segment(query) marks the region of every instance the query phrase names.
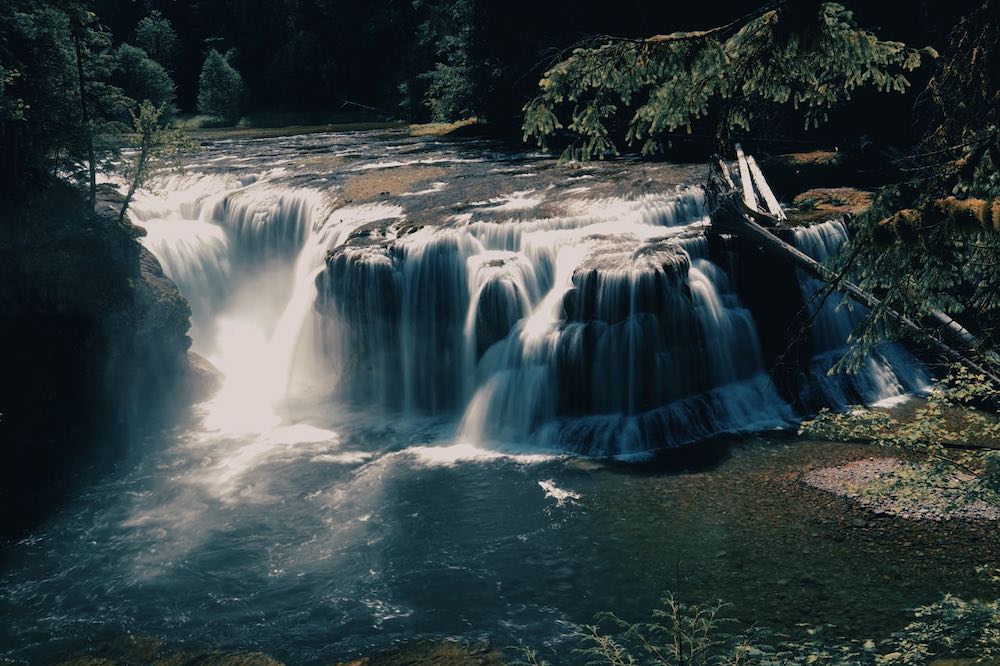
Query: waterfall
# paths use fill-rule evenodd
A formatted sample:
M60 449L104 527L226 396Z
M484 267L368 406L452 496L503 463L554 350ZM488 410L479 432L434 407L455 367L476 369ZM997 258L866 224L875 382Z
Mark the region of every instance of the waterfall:
M251 430L275 425L280 422L274 407L292 393L325 390L311 383L330 375L322 370L324 324L314 308L318 295L316 282L329 248L342 242L353 230L373 220L399 217L399 209L391 206L361 206L332 209L321 191L275 187L265 182L244 183L211 176L192 176L160 183L154 193L138 198L131 208L133 220L147 231L143 240L192 304L193 346L222 371L225 384L209 410L209 425L224 430Z
M460 441L607 455L632 455L720 434L789 426L797 420L796 410L771 382L762 349L760 313L742 303L732 262L703 234L708 225L702 188L688 187L631 197L579 197L587 188L568 189L558 206L546 207L546 191L526 191L441 212L438 220L411 225L409 217L422 200L449 191L445 183L407 195L404 203L335 204L326 187L291 184L266 175L240 179L200 174L161 182L160 195L141 197L133 207L133 218L148 231L144 241L192 304L195 346L222 370L227 380L211 411L219 428L252 427L280 422L280 404L304 395L408 415L434 414L455 420ZM840 307L836 298L817 304L818 281L798 275L803 302L815 310L809 338L811 363L802 380L803 404L843 406L853 401L875 402L921 388L924 378L918 365L900 348L888 345L874 353L856 378L827 377L827 370L844 351L847 337L865 313ZM832 255L847 236L840 222L795 230L795 244L820 261Z
M804 300L811 316L809 338L813 355L808 382L804 388L803 400L808 404L842 409L851 404L863 403L888 402L907 394L924 390L928 387L928 379L922 368L902 347L895 343L883 343L863 360L857 372L853 374L838 373L830 374L829 369L846 353L850 334L862 325L868 313L865 308L835 292L823 298L823 284L818 280L797 270ZM820 262L829 261L849 237L842 221L834 220L796 229L794 242L799 249Z

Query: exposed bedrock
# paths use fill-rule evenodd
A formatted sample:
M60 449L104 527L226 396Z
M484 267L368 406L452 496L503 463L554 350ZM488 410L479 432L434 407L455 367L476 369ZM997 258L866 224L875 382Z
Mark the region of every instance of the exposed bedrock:
M167 394L191 386L187 363L189 308L171 281L165 277L157 260L135 241L135 229L118 227L113 216L88 213L79 195L66 186L55 182L23 204L6 210L0 223L0 328L3 338L3 380L0 384L0 437L6 462L0 475L0 526L5 531L30 524L37 514L72 485L75 473L112 452L120 453L120 443L143 428L146 421L161 407Z

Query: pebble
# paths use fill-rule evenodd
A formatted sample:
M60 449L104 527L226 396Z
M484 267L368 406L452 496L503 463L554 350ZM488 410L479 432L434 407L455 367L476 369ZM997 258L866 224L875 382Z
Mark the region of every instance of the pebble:
M889 515L911 520L945 521L957 518L984 521L1000 521L1000 507L981 501L956 501L954 497L955 488L918 487L912 484L896 488L891 485L897 479L904 480L904 473L917 469L917 464L889 457L862 459L842 465L811 470L802 477L807 485L856 501L877 515ZM971 477L956 474L950 481L951 485L968 486L973 482ZM867 523L860 519L853 522L854 527L866 527ZM905 493L905 499L898 496L899 491Z

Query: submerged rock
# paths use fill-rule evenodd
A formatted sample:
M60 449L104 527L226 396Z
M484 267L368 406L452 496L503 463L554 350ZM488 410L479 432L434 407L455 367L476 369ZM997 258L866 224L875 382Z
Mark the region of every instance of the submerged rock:
M348 662L343 662L337 666L503 666L504 662L502 655L487 644L473 645L451 641L427 641L400 648L371 657L364 657Z

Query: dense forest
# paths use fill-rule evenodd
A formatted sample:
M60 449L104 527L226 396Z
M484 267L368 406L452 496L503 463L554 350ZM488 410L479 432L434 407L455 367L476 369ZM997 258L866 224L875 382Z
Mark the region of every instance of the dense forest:
M220 117L231 122L253 113L306 113L326 120L338 114L423 121L450 121L474 116L487 123L499 134L519 138L524 104L534 96L540 76L572 48L595 36L640 37L661 30L694 30L735 21L758 6L756 2L732 2L724 6L622 3L612 11L595 3L576 4L481 0L401 0L377 4L337 0L66 1L42 3L14 0L0 8L0 80L4 98L0 126L6 154L17 155L35 149L80 154L78 124L82 113L99 136L110 122L129 123L127 99L167 105L171 111ZM881 140L904 145L915 138L908 118L914 95L881 99L862 92L849 109L834 116L824 129L803 138L800 121L775 114L767 126L754 128L757 136L816 141L870 134ZM977 2L926 0L922 2L849 3L859 24L875 31L883 39L899 40L917 47L943 47L956 20ZM910 91L920 91L931 72L928 67L914 75ZM15 157L3 166L8 177L20 160ZM68 93L81 87L88 91L82 100Z

